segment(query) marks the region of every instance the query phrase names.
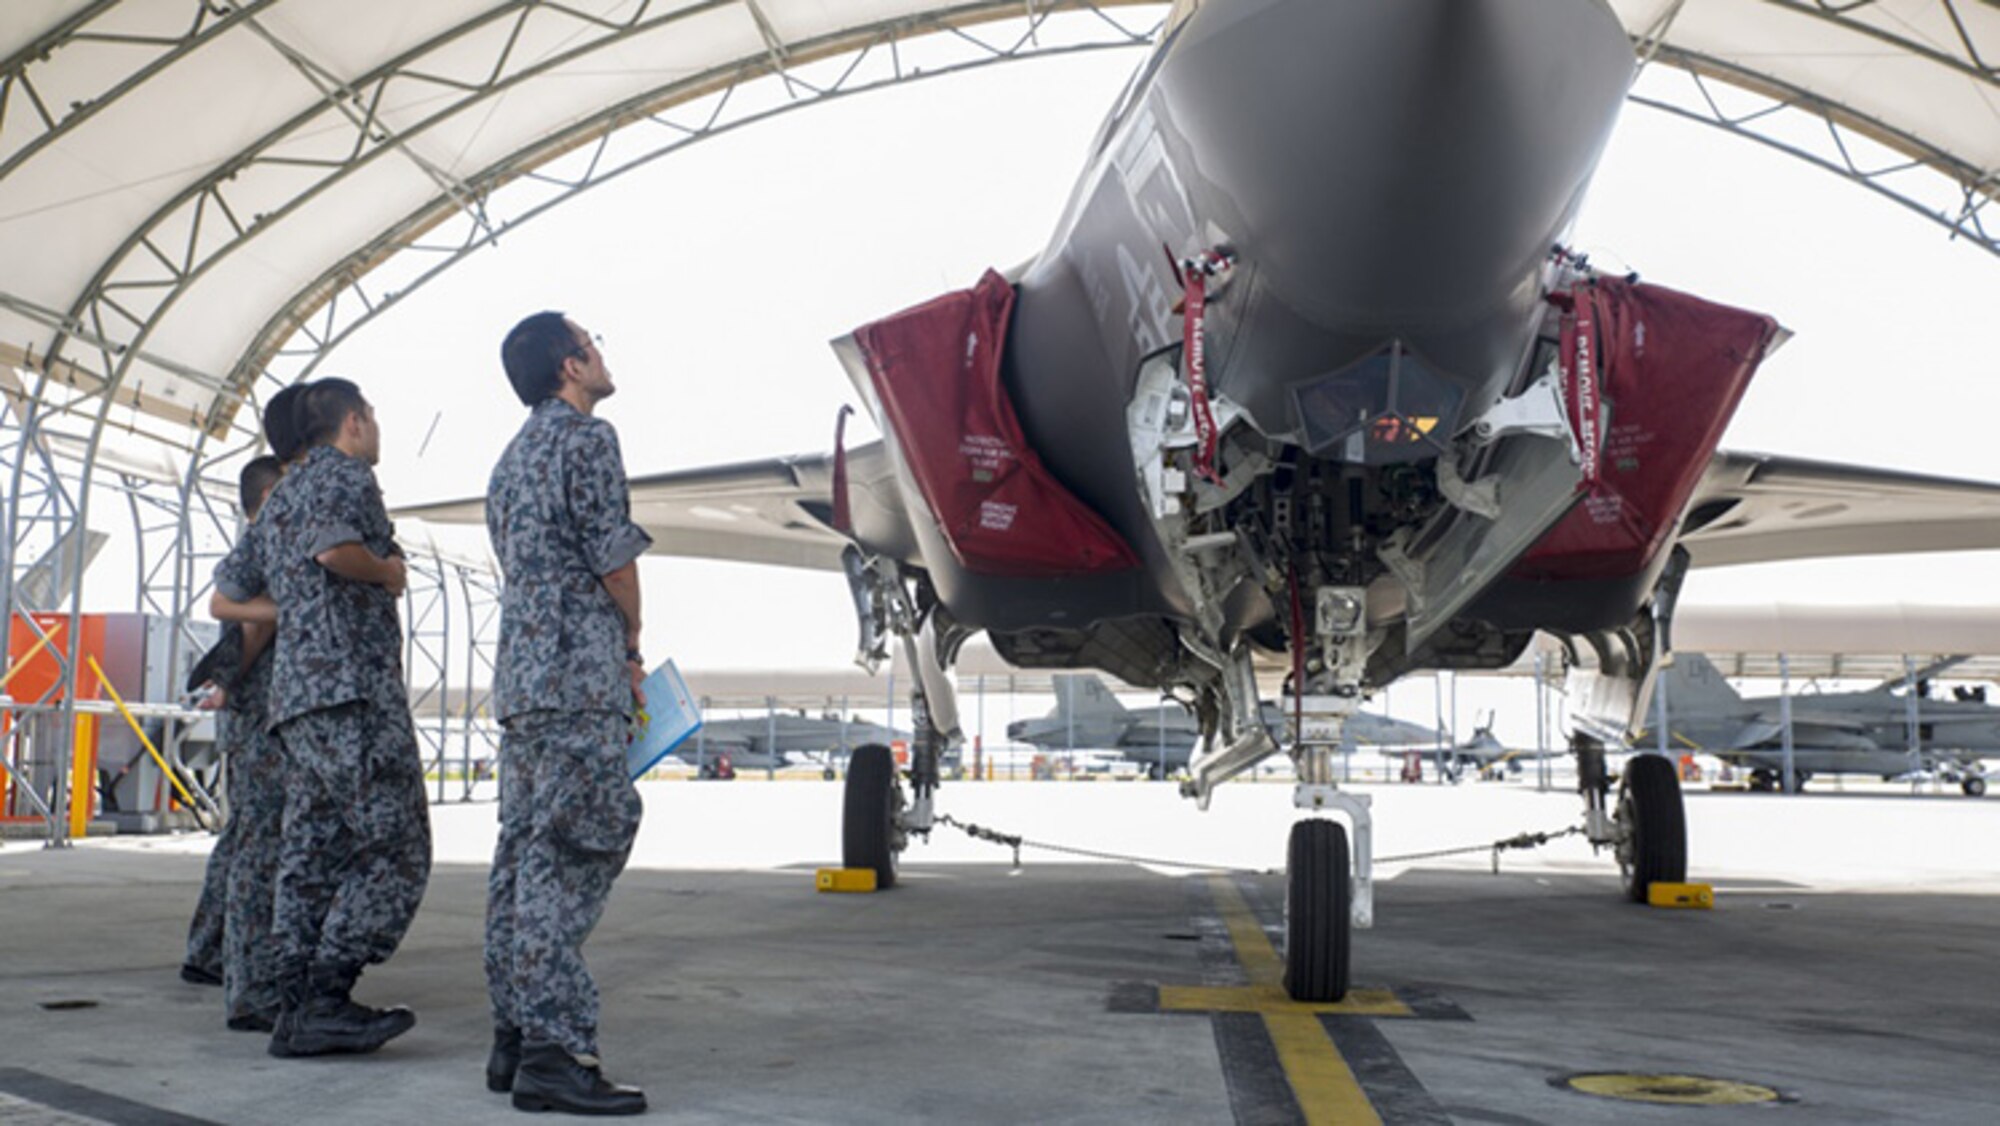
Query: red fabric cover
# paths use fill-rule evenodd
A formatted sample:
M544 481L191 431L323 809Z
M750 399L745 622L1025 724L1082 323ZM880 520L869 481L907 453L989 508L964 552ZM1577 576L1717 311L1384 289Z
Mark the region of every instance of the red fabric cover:
M1523 556L1510 575L1531 580L1615 578L1645 569L1669 538L1779 326L1768 316L1712 303L1668 289L1606 278L1576 289L1573 327L1565 325L1563 356L1567 400L1578 435L1595 437L1595 447L1585 449L1585 499ZM1603 403L1596 419L1579 419L1576 411L1594 400Z
M1117 533L1049 474L1025 439L999 376L1005 336L1015 296L1011 284L989 270L973 289L951 293L858 330L854 336L868 364L878 400L925 501L957 559L968 572L1001 577L1061 577L1116 571L1137 566L1137 557Z

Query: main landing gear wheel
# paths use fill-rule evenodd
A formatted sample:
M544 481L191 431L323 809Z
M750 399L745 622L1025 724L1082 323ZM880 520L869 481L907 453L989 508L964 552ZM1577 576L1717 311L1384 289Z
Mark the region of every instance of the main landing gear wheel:
M1348 841L1345 826L1338 822L1314 819L1297 822L1291 828L1288 851L1285 921L1285 987L1292 1000L1303 1002L1337 1002L1344 997L1349 987L1352 914L1352 891Z
M1966 796L1975 798L1983 796L1987 787L1986 781L1983 777L1973 776L1963 780L1961 784L1962 791Z
M844 795L843 840L843 865L850 869L874 869L877 889L891 888L896 882L900 830L896 822L902 806L893 756L888 746L865 745L855 749L849 762Z
M1618 798L1617 819L1623 830L1619 837L1616 852L1626 893L1635 902L1646 903L1650 884L1657 882L1682 883L1686 874L1686 838L1685 819L1678 777L1673 763L1660 755L1634 755L1626 766Z

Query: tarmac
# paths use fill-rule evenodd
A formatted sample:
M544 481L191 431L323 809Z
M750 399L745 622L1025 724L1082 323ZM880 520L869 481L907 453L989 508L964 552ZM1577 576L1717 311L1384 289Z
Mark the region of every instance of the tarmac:
M1283 912L1282 857L1291 791L1279 784L1226 787L1205 815L1161 784L964 783L946 786L943 810L1044 844L1260 871L1204 871L1025 848L1017 870L1008 851L944 828L909 854L901 887L873 895L815 894L812 869L837 860L838 785L646 784L647 828L587 953L603 992L606 1073L647 1088L654 1118L690 1122L1461 1122L1465 1123L1996 1122L2000 1112L1990 1068L2000 1053L2000 802L1882 787L1816 796L1688 793L1693 878L1716 886L1715 910L1654 910L1621 900L1614 867L1574 837L1494 861L1486 841L1575 822L1578 799L1518 783L1360 787L1373 797L1380 856L1466 846L1476 851L1382 867L1374 929L1356 933L1353 997L1330 1012L1285 1002L1273 983ZM419 1026L372 1057L293 1061L268 1058L263 1036L224 1031L218 990L183 984L176 974L208 838L108 838L57 851L14 840L0 850L0 1123L485 1123L516 1115L481 1079L489 1026L479 955L491 803L435 807L438 865L404 949L362 981L363 1000L413 1005Z

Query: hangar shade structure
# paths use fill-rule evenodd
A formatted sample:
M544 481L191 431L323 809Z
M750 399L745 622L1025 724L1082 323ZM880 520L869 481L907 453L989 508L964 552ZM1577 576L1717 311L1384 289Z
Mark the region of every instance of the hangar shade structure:
M0 443L6 450L0 605L18 606L16 576L63 545L83 543L92 497L111 491L130 512L141 565L137 605L184 619L234 514L217 470L256 443L245 406L313 370L319 357L400 297L512 228L604 181L704 137L828 97L944 72L1057 52L1145 46L1196 5L1072 0L562 0L7 0L0 14ZM1611 0L1647 65L1632 97L1782 147L1918 210L1958 236L2000 254L2000 60L2000 5L1978 0ZM77 610L82 567L55 565L51 609Z

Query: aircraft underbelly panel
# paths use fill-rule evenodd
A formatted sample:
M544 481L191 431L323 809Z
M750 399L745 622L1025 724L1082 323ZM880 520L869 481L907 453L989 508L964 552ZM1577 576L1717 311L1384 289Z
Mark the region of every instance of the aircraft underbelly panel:
M1605 278L1575 291L1575 320L1565 334L1566 361L1578 369L1578 390L1566 405L1582 447L1589 487L1581 505L1524 557L1513 576L1529 580L1606 579L1645 570L1672 534L1748 384L1779 328L1769 316L1723 306L1665 288Z
M1666 558L1665 550L1749 381L1780 331L1773 319L1655 286L1602 277L1573 291L1575 315L1565 327L1566 409L1583 458L1584 491L1579 504L1528 551L1480 601L1475 615L1503 627L1525 626L1581 632L1622 625L1643 605Z
M1011 578L1048 578L1093 575L1132 569L1139 560L1121 536L1049 474L1023 436L1010 399L1000 381L1000 365L1014 299L1013 287L990 270L973 289L949 294L858 330L854 337L867 362L886 430L894 430L896 447L957 563L970 573Z

